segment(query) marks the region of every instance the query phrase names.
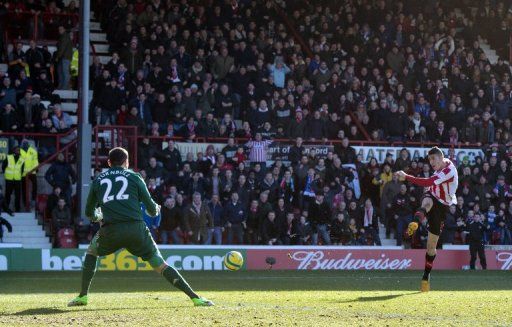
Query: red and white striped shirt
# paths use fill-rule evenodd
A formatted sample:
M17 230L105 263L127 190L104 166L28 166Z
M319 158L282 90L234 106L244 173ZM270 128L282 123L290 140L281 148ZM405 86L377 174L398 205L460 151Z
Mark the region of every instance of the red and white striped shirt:
M441 170L437 171L429 178L420 178L408 175L406 177L407 180L416 185L420 186L427 187L427 191L431 193L437 200L446 205L456 204L456 192L458 185L458 175L456 167L450 160L445 158L444 160L445 166Z
M250 148L249 159L252 163L259 162L266 162L267 160L267 154L268 146L274 141L270 140L258 141L254 140L250 140L246 145Z

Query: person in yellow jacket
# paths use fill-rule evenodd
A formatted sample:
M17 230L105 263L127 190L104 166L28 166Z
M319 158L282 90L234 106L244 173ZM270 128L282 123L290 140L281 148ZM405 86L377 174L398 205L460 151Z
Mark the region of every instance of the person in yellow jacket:
M76 77L78 76L79 64L79 54L78 49L73 49L73 53L70 67L71 75L72 77Z
M380 187L380 196L382 196L383 188L384 190L384 185L388 182L392 180L392 176L393 174L391 168L389 164L384 164L383 169L383 170L380 174L373 178L372 183L375 185L379 185Z
M29 179L32 185L31 192L31 196L30 200L35 201L37 194L37 177L35 168L39 165L38 156L38 152L28 141L24 140L21 145L20 154L24 161L24 166L22 174L22 177L25 177ZM27 190L25 181L22 181L22 194L27 194L28 190ZM30 206L30 203L24 203L27 208Z
M9 207L13 191L15 195L15 212L20 212L21 202L21 193L22 177L24 162L23 158L20 154L20 150L18 147L14 147L12 153L7 156L7 160L3 160L2 169L4 176L6 184L5 201L6 206Z

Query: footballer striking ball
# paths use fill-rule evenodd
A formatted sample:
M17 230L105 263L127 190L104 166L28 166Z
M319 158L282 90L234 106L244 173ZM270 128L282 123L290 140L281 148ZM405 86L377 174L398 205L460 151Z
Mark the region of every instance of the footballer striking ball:
M237 251L230 251L225 255L224 260L224 265L228 270L235 271L239 270L242 267L243 263L243 257L241 253Z

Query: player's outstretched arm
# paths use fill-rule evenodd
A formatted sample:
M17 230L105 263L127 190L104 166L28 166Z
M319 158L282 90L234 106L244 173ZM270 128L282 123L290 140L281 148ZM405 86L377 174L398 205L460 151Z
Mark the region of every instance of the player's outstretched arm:
M395 175L397 175L400 181L404 181L406 180L417 186L428 187L434 185L436 180L439 177L435 176L432 176L428 178L421 178L410 175L401 170L401 171L396 172Z

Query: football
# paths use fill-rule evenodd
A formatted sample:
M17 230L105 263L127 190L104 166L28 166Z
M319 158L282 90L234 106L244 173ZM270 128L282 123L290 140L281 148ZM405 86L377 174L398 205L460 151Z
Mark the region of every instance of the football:
M237 251L230 251L225 255L224 260L224 265L228 270L235 271L239 270L242 267L244 259L241 253Z

